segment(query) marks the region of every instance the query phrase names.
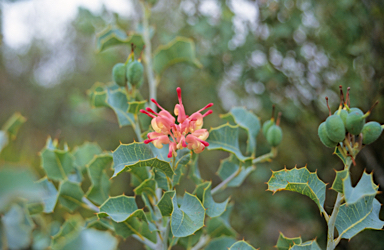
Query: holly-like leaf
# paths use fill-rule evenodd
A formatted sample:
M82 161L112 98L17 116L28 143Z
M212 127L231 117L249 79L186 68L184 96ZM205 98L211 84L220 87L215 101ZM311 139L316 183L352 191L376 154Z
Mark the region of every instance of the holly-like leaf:
M109 107L113 109L117 117L120 128L121 127L129 125L134 126L134 118L133 114L129 113L127 113L128 107L128 101L126 93L124 89L123 88L113 89L108 88L106 89L107 95L107 103Z
M80 233L82 229L82 217L79 215L75 215L66 220L62 226L57 234L53 236L51 243L51 248L54 249L61 249L65 246L67 242L72 240L76 238Z
M225 236L221 236L223 237L216 238L211 240L205 249L206 250L210 250L225 249L229 249L236 241L234 238Z
M326 184L319 179L316 173L310 173L306 167L298 169L296 167L290 170L285 169L278 171L273 171L272 175L268 183L268 190L274 192L285 190L297 192L307 196L313 200L318 206L321 212L324 212L323 204L324 206L326 188Z
M98 34L97 35L97 48L98 52L100 52L110 47L123 44L129 45L133 43L137 48L141 50L143 48L144 44L142 36L140 34L136 34L134 33L128 36L125 31L120 29L116 27L108 26L107 28Z
M311 240L313 241L308 241L300 244L296 244L292 246L289 250L321 250L321 249L317 243L316 240Z
M73 157L71 153L67 150L53 149L49 145L49 139L47 145L40 153L42 163L42 167L43 167L49 179L55 180L59 181L67 179L68 176L74 168Z
M208 221L207 226L207 232L210 236L212 238L220 237L221 236L225 236L236 237L236 233L232 227L230 226L229 219L230 214L233 208L233 204L229 204L226 210L221 216L212 218Z
M234 154L241 162L250 161L253 159L251 157L247 157L242 154L239 147L238 130L238 126L234 126L227 124L215 128L211 128L209 132L209 136L207 141L210 145L206 149L213 150L223 150Z
M166 175L172 179L174 172L170 166L169 162L163 161L155 158L150 146L143 143L135 143L137 142L129 144L122 144L113 152L114 168L114 177L123 172L132 168L141 168L149 166L161 171Z
M5 123L2 128L2 131L6 131L11 139L15 139L18 131L21 126L22 125L28 120L19 113L14 113ZM1 145L0 148L1 150Z
M104 84L99 82L97 82L87 91L88 97L89 95L90 102L92 107L108 107L107 99L107 95L106 88Z
M340 151L338 147L335 147L335 149L334 154L338 156L342 161L345 166L347 160L344 156Z
M153 179L145 179L140 185L134 189L135 194L138 195L142 195L140 194L145 193L148 195L152 196L156 196L156 181Z
M164 216L169 216L172 214L173 210L173 204L172 200L175 195L175 191L168 191L166 192L165 192L160 200L157 205L163 217Z
M185 237L179 238L178 243L178 244L182 246L186 249L191 249L192 246L196 244L199 240L203 233L203 230L201 229L197 231L192 235Z
M86 195L89 199L99 205L103 203L109 197L110 181L105 169L110 168L112 161L112 156L109 154L102 154L95 157L89 164L87 168L89 177L90 177L92 184L89 189Z
M209 182L208 186L204 189L203 198L203 205L206 209L206 214L210 217L216 217L221 215L226 209L229 199L229 198L225 201L221 203L218 203L214 201L211 193L211 182Z
M336 176L334 180L333 184L331 188L336 191L343 194L344 192L343 183L343 179L346 178L349 173L349 172L346 168L345 170L337 171L336 172Z
M177 201L176 194L172 199L173 207L173 211L171 217L171 228L173 236L178 237L185 237L191 235L204 226L205 211L200 201L197 197L190 194L186 192L184 196L180 207L178 206Z
M230 250L257 250L254 248L249 244L243 240L242 241L238 241L232 245L229 249Z
M110 220L106 218L99 218L96 216L94 217L92 217L86 220L85 225L85 227L90 228L94 228L98 230L103 230L101 231L109 230L113 231L114 229L114 228Z
M379 216L381 205L375 198L374 200L374 195L369 196L364 196L356 202L352 204L348 204L346 203L340 206L339 211L337 215L335 225L339 233L339 237L346 239L350 239L358 233L366 229L375 229L379 230L383 228L384 222L379 219Z
M295 244L301 244L302 242L302 241L301 237L291 238L285 237L280 231L280 234L277 242L276 247L278 250L287 250Z
M232 158L234 157L229 157L229 158L223 160L221 163L217 173L222 180L226 179L233 174L239 171L239 164ZM227 187L236 187L240 186L250 173L254 171L255 169L254 167L250 167L246 168L242 166L239 174L229 182L227 183Z
M197 162L198 156L198 154L193 154L192 157L191 162L189 166L189 170L188 177L197 185L202 183L203 181L203 179L201 178L198 166L198 160Z
M82 171L85 170L86 165L94 158L94 156L102 153L102 149L100 147L97 143L85 142L84 144L80 146L75 148L73 151L74 163L75 167L76 167Z
M22 206L18 204L13 204L7 213L2 216L2 222L4 230L5 236L9 249L24 249L28 247L31 241L32 231L35 226L27 211L26 207Z
M138 114L141 109L144 109L147 102L144 100L145 101L140 101L128 102L128 108L127 112L129 113L136 114L134 115Z
M351 204L356 202L360 199L365 196L373 196L373 197L377 194L378 186L373 182L373 178L372 174L368 174L364 172L361 178L355 187L352 187L351 181L349 173L347 175L343 180L343 183L344 197L347 204Z
M202 67L201 63L196 59L195 55L195 51L194 44L192 40L184 37L177 37L167 44L159 46L154 53L153 62L153 69L158 75L162 74L165 69L174 64L182 62L185 62L200 68Z
M19 198L23 198L28 200L28 202L39 202L44 195L44 191L38 184L34 183L35 178L30 171L26 170L5 168L0 168L0 213L5 212L8 208L10 204L14 201L18 200Z
M97 214L101 218L109 216L116 222L122 222L126 220L131 217L136 217L145 218L145 215L142 209L138 209L135 199L135 197L131 197L123 195L119 195L121 196L111 197L103 203L100 207L100 213Z
M254 153L256 149L256 137L259 132L261 127L260 123L259 118L250 111L249 111L242 107L235 107L230 110L230 112L224 115L221 115L221 118L225 119L230 122L238 124L240 127L246 130L248 135L247 146L247 153Z
M138 235L141 239L144 239L144 237L148 239L153 242L156 242L156 234L152 232L154 230L149 227L150 224L143 218L142 217L139 221L139 217L131 216L126 220L122 222L118 223L114 221L111 222L113 223L115 230L116 234L120 235L121 237L126 238L134 234Z
M56 187L45 177L43 178L36 183L41 186L44 191L44 195L42 197L44 205L44 212L47 213L52 213L56 205L58 197L58 193Z
M60 184L59 191L59 198L60 204L72 212L78 207L82 205L82 199L84 195L84 193L81 188L79 183L75 183L70 181L65 181Z
M190 151L187 149L183 149L185 150L179 150L178 152L178 156L176 157L176 161L175 174L173 177L173 182L172 180L173 186L174 186L178 185L180 181L181 177L184 173L186 169L187 164L190 162L191 156Z

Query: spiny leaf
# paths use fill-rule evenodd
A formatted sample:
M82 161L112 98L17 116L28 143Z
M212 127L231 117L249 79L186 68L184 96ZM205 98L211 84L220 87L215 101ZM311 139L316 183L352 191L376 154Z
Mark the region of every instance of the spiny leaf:
M156 188L156 181L152 179L147 179L143 181L138 187L134 189L135 194L138 195L142 195L140 194L145 193L148 195L152 196L156 196L155 190Z
M96 216L94 217L88 218L85 223L85 227L90 228L94 228L98 230L103 230L101 231L109 230L113 231L114 229L110 219L103 218L99 218Z
M374 195L370 196L364 196L356 202L352 204L348 204L346 203L340 206L339 211L337 215L335 225L338 231L340 237L346 239L350 239L358 233L366 229L375 229L379 230L383 228L384 222L379 219L379 216L381 205L375 198L374 200Z
M224 115L221 115L221 118L228 120L229 122L233 122L237 124L242 128L246 130L248 135L247 148L247 153L254 153L256 149L256 137L260 130L261 125L259 120L258 117L251 112L242 107L235 107L230 110L230 112Z
M184 150L179 150L176 159L175 175L173 177L173 182L172 180L173 186L174 186L178 185L182 175L185 172L186 166L190 161L191 157L190 150L186 149L182 149Z
M289 250L321 250L321 249L318 245L316 241L317 240L312 240L314 241L308 241L300 244L296 244L292 246Z
M236 163L232 157L229 157L229 158L222 160L219 169L217 173L222 180L224 180L239 170L239 166L238 163ZM242 166L239 174L229 182L227 183L227 187L237 187L241 185L246 178L251 172L255 170L255 168L254 167L250 167L246 168Z
M129 125L134 126L134 118L133 114L129 113L127 113L128 107L128 101L126 93L124 89L123 88L119 88L115 90L112 90L108 88L106 89L107 95L107 102L110 108L112 108L116 114L120 128L121 127Z
M47 178L58 181L67 179L69 173L74 169L73 158L72 154L67 150L52 149L47 143L47 146L42 150L40 154L41 156L42 166L47 174Z
M287 250L295 244L301 244L302 242L301 237L291 238L285 237L280 231L280 233L276 246L277 249L278 247L278 250Z
M173 209L173 205L172 200L175 195L175 191L168 191L166 192L165 192L160 200L157 205L163 217L164 216L170 216L172 213Z
M169 177L172 178L174 173L168 162L163 161L155 158L149 146L143 143L133 143L129 144L122 144L113 152L114 166L115 170L113 175L115 176L131 168L153 167L161 171Z
M60 204L72 212L78 207L82 205L82 199L84 195L84 193L81 188L79 183L76 183L68 181L65 181L60 184L59 191L59 198Z
M111 197L103 203L100 207L100 213L98 213L99 218L110 216L114 221L118 222L122 222L132 216L136 217L145 218L145 214L144 214L143 210L139 209L138 208L134 197L129 197L124 195L120 195L122 196Z
M128 108L127 112L130 113L134 114L138 114L140 110L145 108L145 104L148 103L144 100L145 101L138 101L128 102Z
M229 204L226 210L221 216L212 218L208 221L207 226L207 232L210 236L212 238L223 236L227 236L234 237L236 236L236 233L229 223L229 217L231 212L233 208L233 204Z
M4 230L5 235L9 249L24 249L28 247L31 241L32 231L35 226L25 207L18 204L13 204L7 213L4 214L1 218ZM1 235L3 237L5 236Z
M104 30L95 36L97 36L97 48L98 52L100 52L108 48L116 45L125 44L129 45L133 43L137 48L141 50L143 48L144 44L142 36L139 34L135 34L135 33L128 36L125 31L122 30L116 27L109 26Z
M100 82L96 82L87 92L87 93L89 96L90 102L92 107L108 107L107 98L107 94L105 84L104 84Z
M97 156L91 161L87 167L88 174L91 180L92 184L89 189L86 195L89 199L99 205L101 204L108 198L110 186L110 181L105 169L110 168L112 161L112 156L109 154L102 154Z
M21 125L25 123L27 119L17 112L18 113L14 113L5 123L2 128L2 131L6 131L11 139L15 139L18 131L21 126ZM0 148L1 150L1 146Z
M173 207L173 211L171 217L171 226L172 234L176 237L185 237L191 235L204 226L205 211L201 203L197 197L190 194L186 192L180 207L179 209L177 202L176 195L172 198Z
M232 245L229 249L230 250L257 250L254 248L249 244L243 240L242 241L238 241Z
M191 162L189 166L189 170L188 177L197 185L202 183L203 181L200 175L199 169L198 167L198 163L197 158L198 160L198 154L193 154L192 157Z
M82 171L85 170L85 166L94 158L94 156L102 153L102 149L100 147L97 143L85 142L84 144L78 147L77 147L73 150L74 162L75 167L76 167Z
M223 237L216 238L211 240L205 249L206 250L210 250L225 249L229 249L236 241L234 238L225 236L221 236Z
M215 128L211 128L207 141L210 145L207 148L210 150L223 150L234 154L241 162L250 161L253 159L251 157L247 157L242 154L239 147L238 130L238 126L233 126L226 124Z
M335 147L335 149L334 154L338 156L342 161L345 166L347 160L344 156L340 151L338 147Z
M44 207L44 212L47 213L52 213L56 205L58 197L58 193L57 190L53 184L45 177L40 180L36 183L39 185L43 188L44 192L44 194L42 198L43 199Z
M126 238L134 234L138 235L141 239L144 239L144 237L148 239L153 242L156 242L156 234L152 232L149 226L150 224L145 220L139 220L139 218L134 216L133 216L131 217L130 217L126 220L122 222L118 223L114 221L112 221L116 234L120 235L121 237Z
M285 169L278 171L273 171L272 175L268 183L268 190L274 192L284 190L292 191L300 193L307 196L313 200L318 206L321 212L324 212L323 204L324 206L326 186L325 183L321 181L318 177L316 173L310 173L306 167L298 169L296 167L290 170Z
M333 184L331 188L336 191L343 194L344 193L343 184L343 180L349 173L349 172L346 168L345 170L337 171L336 172L336 176L334 180Z
M185 237L183 237L179 238L178 243L178 244L182 246L186 249L191 249L191 247L197 243L202 235L203 231L202 229L201 229L197 231L192 235Z
M153 63L153 70L158 74L162 74L165 69L174 64L182 62L186 62L191 64L199 68L202 67L201 63L196 59L195 55L195 51L194 44L192 40L184 37L177 37L166 45L162 45L158 47L158 49L154 52Z
M209 182L208 186L204 189L203 198L203 205L206 209L206 214L210 217L216 217L221 215L226 209L229 199L229 198L225 201L221 203L218 203L213 200L211 192L211 182Z
M361 178L357 184L354 188L352 186L350 177L349 172L343 180L343 187L345 200L347 204L351 204L354 203L360 199L365 196L373 196L373 197L377 194L378 186L373 182L373 178L372 174L368 174L364 172Z

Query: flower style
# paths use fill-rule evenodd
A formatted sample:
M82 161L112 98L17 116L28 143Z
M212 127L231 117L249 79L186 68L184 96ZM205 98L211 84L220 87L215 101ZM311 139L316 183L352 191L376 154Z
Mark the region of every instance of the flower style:
M190 116L186 115L181 96L181 90L178 86L177 91L179 103L175 105L174 113L177 117L177 124L175 123L176 119L166 110L157 103L155 99L150 99L161 111L158 113L148 107L139 111L153 118L151 124L154 131L147 134L148 139L143 141L146 144L152 142L156 148L162 148L164 144L169 144L169 150L168 157L177 156L176 150L186 148L193 150L196 154L201 152L210 144L204 140L208 139L209 133L206 129L202 129L203 123L203 118L212 113L212 110L209 110L203 114L200 113L214 104L210 103Z

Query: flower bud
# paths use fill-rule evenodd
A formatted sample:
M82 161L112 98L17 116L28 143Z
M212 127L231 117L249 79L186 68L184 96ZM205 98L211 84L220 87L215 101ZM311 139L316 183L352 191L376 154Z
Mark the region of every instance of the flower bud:
M332 115L328 117L325 122L326 128L326 132L328 136L329 139L335 142L339 142L343 141L345 137L345 133L346 133L343 121L341 117L337 115Z
M143 82L143 75L144 69L142 64L138 61L133 61L127 65L127 70L126 75L129 83L133 86L137 88L140 88Z
M318 129L318 135L321 141L326 147L333 148L337 146L338 142L335 142L330 139L329 138L326 131L326 125L324 121L323 123L321 123Z
M272 125L268 130L267 135L266 137L268 142L272 147L276 147L277 146L281 143L282 139L282 132L281 128L277 125Z
M370 144L375 141L379 138L381 134L383 129L381 125L377 122L372 121L365 124L362 130L363 139L362 143L366 145Z
M126 84L126 67L124 63L118 63L113 67L112 71L112 75L114 82L120 86L124 87Z

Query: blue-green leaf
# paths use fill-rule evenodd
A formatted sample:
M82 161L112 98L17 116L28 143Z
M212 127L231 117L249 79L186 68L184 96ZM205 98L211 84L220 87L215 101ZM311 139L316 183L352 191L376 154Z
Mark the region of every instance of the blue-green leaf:
M85 142L84 144L80 146L75 148L73 151L74 163L75 167L76 167L82 171L85 170L86 165L94 158L94 156L102 153L102 149L100 147L97 143Z
M44 190L44 194L42 198L43 199L44 207L44 212L47 213L52 213L56 205L58 197L58 193L57 190L53 184L45 177L43 178L37 182L43 189Z
M291 238L285 237L280 231L280 233L276 246L277 249L278 247L278 250L287 250L295 244L301 244L302 242L302 241L301 237Z
M138 114L141 109L144 109L147 102L147 101L143 100L145 101L136 101L128 102L128 108L127 112L130 113L134 114Z
M242 128L246 130L248 135L247 146L247 153L255 153L256 147L256 137L259 132L261 127L260 123L259 118L250 111L249 111L242 107L235 107L230 110L230 112L224 115L221 115L221 118L228 120L229 122L233 122L237 124Z
M229 249L236 241L234 238L226 236L221 236L223 237L216 238L211 240L205 249L206 250L210 250L225 249Z
M91 161L87 167L88 173L92 184L87 192L86 196L92 201L99 205L103 203L109 197L110 181L105 169L110 168L112 161L112 156L109 154L102 154L97 156Z
M355 187L353 189L351 182L350 176L348 173L346 176L343 180L343 188L345 200L347 204L351 204L356 202L363 197L368 196L373 196L373 197L377 194L378 186L374 184L372 174L368 174L364 172L361 178Z
M110 216L114 221L118 222L122 222L129 218L130 217L134 216L145 217L143 210L139 209L138 208L135 199L135 197L130 197L123 195L119 195L121 196L111 197L103 203L100 207L100 213L97 215L101 218L103 217Z
M212 238L223 236L227 236L234 237L236 236L236 233L229 223L229 217L231 212L233 208L233 204L229 204L226 210L221 216L212 218L208 221L207 226L207 232L210 236Z
M140 34L136 34L134 33L128 36L125 31L116 27L108 26L107 28L98 34L97 35L97 48L98 52L100 52L110 47L123 44L129 45L133 43L136 47L142 49L144 45L143 39L141 35Z
M14 139L16 138L17 133L21 126L22 125L26 122L27 119L17 112L18 113L14 113L5 123L2 128L2 131L7 132L9 137L9 138ZM1 150L1 145L0 147L0 152Z
M188 177L197 185L202 183L203 181L203 179L201 178L198 166L198 160L197 162L198 156L198 154L193 154L192 157L191 162L189 166L189 170Z
M223 150L234 154L241 162L250 161L253 159L251 157L247 157L242 154L239 147L238 130L238 126L234 126L227 124L214 128L211 128L207 141L210 145L206 149L213 150Z
M349 173L349 170L345 169L346 170L336 171L336 175L333 183L331 188L336 191L343 194L344 192L343 183L343 179L346 178Z
M289 250L321 250L321 249L317 243L316 240L312 240L314 241L308 241L300 244L296 244L292 246Z
M113 109L116 114L118 121L120 127L129 125L134 126L134 115L130 113L127 113L128 107L128 101L125 89L121 88L114 90L108 88L106 89L107 95L107 103L109 107Z
M313 200L318 206L321 212L324 212L323 204L324 206L326 188L326 184L319 179L316 173L310 173L306 167L298 169L296 167L290 170L285 169L278 171L272 171L272 175L268 183L268 190L274 192L285 190L297 192L307 196Z
M229 198L225 201L221 203L218 203L213 200L211 192L211 182L209 182L208 186L204 189L203 198L203 205L206 209L206 213L210 218L219 216L224 213L224 212L226 209L229 199Z
M192 195L188 193L185 193L183 200L181 204L180 208L178 207L176 195L172 198L173 207L173 211L171 217L171 226L172 234L176 237L185 237L191 235L204 226L205 211L200 201L197 197Z
M243 240L241 241L239 241L233 244L229 249L230 250L257 250L254 248L249 244Z
M174 64L182 62L185 62L200 68L202 67L202 64L196 59L195 54L195 50L193 41L191 39L183 37L177 37L167 44L159 46L154 53L153 60L153 70L158 74L162 74L165 69Z
M134 189L134 191L136 195L140 195L143 193L144 193L151 196L156 196L156 181L153 179L145 179L140 185Z
M173 186L174 186L178 185L182 176L184 173L186 169L187 164L190 162L191 157L190 150L186 149L182 149L184 150L179 150L176 159L175 174L173 177L173 182L172 180Z
M172 214L173 210L173 204L172 200L175 195L175 191L168 191L166 192L165 192L160 200L157 205L163 217L164 216L169 216Z
M113 152L114 168L114 176L115 176L131 168L153 167L161 171L166 175L172 179L174 172L170 166L169 162L163 161L155 158L151 149L150 146L143 143L135 143L137 142L129 144L122 144Z
M58 181L67 179L72 170L74 169L73 158L72 154L67 150L52 149L50 141L48 139L47 146L40 152L41 158L42 166L47 174L47 178Z
M229 158L222 160L219 169L217 173L222 180L224 180L233 174L239 171L239 164L235 161L234 161L233 157L229 157ZM227 183L227 187L236 187L240 186L250 173L256 169L253 167L249 167L247 168L242 166L239 174L229 182Z
M82 205L82 199L84 195L84 193L81 188L79 183L75 183L70 181L65 181L60 184L59 191L59 200L60 204L72 212L78 207Z

